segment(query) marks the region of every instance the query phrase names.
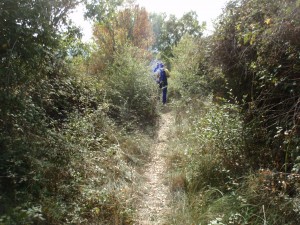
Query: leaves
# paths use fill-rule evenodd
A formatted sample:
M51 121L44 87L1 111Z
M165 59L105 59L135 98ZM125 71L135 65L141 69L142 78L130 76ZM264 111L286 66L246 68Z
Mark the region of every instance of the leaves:
M94 25L94 36L98 47L98 51L93 55L95 62L92 67L95 73L96 73L105 69L107 63L112 61L115 54L122 49L124 45L129 44L133 45L141 49L148 50L152 43L153 39L152 32L147 12L144 8L140 8L136 6L132 8L127 8L123 10L116 12L115 17L108 19L104 22L99 23Z
M271 22L271 18L267 18L267 20L266 18L264 22L268 25L270 25Z
M154 31L155 39L155 43L152 49L158 49L161 53L162 59L166 61L166 62L170 62L170 58L173 57L172 48L178 44L183 37L187 34L194 37L200 37L205 27L205 23L200 25L195 12L191 11L191 12L186 13L179 19L172 15L167 19L166 14L153 14L150 16L152 25Z
M267 141L271 144L270 148L276 149L281 145L279 139L275 140L272 139L276 132L276 126L284 127L288 130L294 130L299 124L292 119L297 111L295 105L299 96L299 92L295 91L295 87L300 85L295 80L298 74L292 70L298 63L294 57L299 48L299 42L293 38L299 34L292 24L292 21L298 20L299 10L295 0L288 3L284 1L271 2L267 1L248 0L235 5L231 8L227 7L227 14L225 13L219 28L216 32L215 53L216 51L215 59L222 67L230 89L241 104L244 104L243 96L248 96L245 101L252 104L250 116L252 121L259 120L262 128L267 130ZM287 160L292 163L294 159L288 157L280 150L272 152L274 158L278 157ZM287 25L282 28L282 21ZM291 139L295 139L297 134Z

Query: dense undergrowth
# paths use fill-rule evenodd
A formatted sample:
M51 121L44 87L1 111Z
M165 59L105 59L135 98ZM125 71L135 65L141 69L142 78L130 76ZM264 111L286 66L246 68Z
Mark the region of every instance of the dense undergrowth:
M174 50L176 54L172 61L172 65L175 70L174 90L172 92L177 99L173 105L176 121L176 125L171 136L173 140L169 155L170 183L174 198L173 214L169 224L299 224L299 202L300 181L299 170L299 68L299 40L295 40L299 30L299 1L267 1L243 0L229 2L218 22L216 32L203 40L196 40L190 37L185 37ZM198 50L202 54L195 54Z
M137 169L146 161L157 114L155 85L150 74L148 56L146 52L129 43L116 49L106 61L102 71L94 73L90 67L94 59L99 53L79 41L79 31L66 22L66 12L76 5L76 1L43 1L9 1L1 2L1 27L0 48L1 75L0 80L0 147L1 151L0 168L0 224L132 224L134 201L132 194L135 190L133 184L138 183ZM65 26L65 31L61 31L61 26ZM39 13L44 16L37 17Z
M80 31L67 21L67 13L81 1L68 0L64 1L5 0L1 2L0 25L0 102L0 224L132 224L135 200L133 196L138 180L138 171L147 158L158 115L157 98L157 88L149 67L152 56L150 49L158 50L160 56L172 70L168 94L177 121L173 130L169 156L170 182L174 197L173 214L169 222L175 224L299 224L300 142L299 132L300 84L299 0L231 0L216 23L216 31L211 36L202 37L203 26L199 25L196 14L192 12L185 14L181 19L155 14L149 16L145 9L119 1L85 1L87 8L86 16L94 20L94 44L83 44L80 40Z
M171 172L169 176L174 199L173 215L170 219L171 224L195 223L202 224L265 224L294 224L299 222L299 175L292 173L286 173L273 171L269 168L261 168L255 171L255 165L261 160L248 157L247 146L252 144L251 132L249 128L244 126L239 107L233 104L228 103L220 105L207 100L200 100L193 100L193 106L181 108L177 104L176 115L177 124L171 136L175 137L170 147L169 164Z
M143 59L137 60L126 52L126 57L119 56L129 62L133 62L134 66L123 62L121 68L112 65L107 73L117 75L132 73L131 77L124 76L123 81L119 75L118 84L124 84L127 78L134 82L129 84L124 88L113 83L107 83L104 79L80 74L71 76L70 71L66 70L64 77L45 77L25 92L23 98L10 99L9 105L15 104L15 111L5 112L6 118L2 120L1 145L2 156L1 161L1 224L130 224L133 216L133 200L131 196L135 189L132 184L138 182L136 169L141 166L147 157L154 123L157 113L156 108L156 102L153 102L154 94L148 86L147 79L151 79L147 72L145 65L141 65ZM132 102L122 99L114 100L124 95L123 91L130 91L136 100ZM115 85L112 93L108 91L111 85ZM144 73L140 74L140 68L144 69ZM117 107L118 113L112 113ZM149 122L142 121L147 117ZM142 130L142 126L150 128ZM5 92L2 96L8 98Z

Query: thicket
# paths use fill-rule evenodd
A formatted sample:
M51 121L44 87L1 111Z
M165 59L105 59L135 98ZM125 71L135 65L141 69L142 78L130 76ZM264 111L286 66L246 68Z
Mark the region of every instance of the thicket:
M176 85L174 92L180 94L181 98L174 105L177 125L172 134L174 141L170 149L170 182L174 197L174 214L170 220L171 224L195 223L200 224L299 224L299 99L299 51L299 40L295 37L299 36L299 1L273 1L241 0L239 1L230 1L216 24L216 30L213 35L201 40L189 37L183 39L174 49L173 65ZM195 56L194 52L202 52Z
M233 95L245 111L245 119L248 124L252 123L261 129L256 131L256 139L261 141L258 146L262 143L267 143L267 148L271 150L265 153L269 157L268 161L278 170L288 172L292 170L299 152L299 111L299 53L300 41L296 38L299 34L299 5L299 1L253 1L230 2L225 12L221 18L215 34L213 47L215 51L214 59L216 64L221 66L224 72L224 76ZM268 166L263 161L260 166Z
M80 31L68 22L67 15L80 1L69 0L63 1L8 0L0 2L0 105L0 224L131 224L134 208L133 192L138 179L137 169L146 159L151 141L144 131L151 131L157 117L157 90L148 66L152 56L148 50L159 51L158 56L171 66L172 74L169 91L174 106L177 125L173 132L174 141L169 165L171 169L170 180L175 199L174 213L169 223L180 224L299 224L299 177L300 161L299 157L300 64L300 44L299 40L300 24L300 0L244 0L230 1L216 24L215 34L201 38L205 24L199 25L195 12L189 12L179 19L161 14L148 15L145 9L120 1L94 0L84 1L87 7L86 16L94 20L94 45L86 45L80 42Z
M155 93L151 76L147 69L148 61L146 51L138 48L129 43L113 52L102 71L95 73L91 68L95 55L100 52L80 42L80 32L68 22L67 15L79 1L42 1L25 0L21 1L7 0L0 3L0 51L0 105L0 147L1 151L0 166L0 224L132 224L133 202L132 194L134 190L132 184L138 180L136 169L143 164L148 154L150 139L140 128L153 125L157 115L156 104L153 100ZM149 118L148 123L144 118Z

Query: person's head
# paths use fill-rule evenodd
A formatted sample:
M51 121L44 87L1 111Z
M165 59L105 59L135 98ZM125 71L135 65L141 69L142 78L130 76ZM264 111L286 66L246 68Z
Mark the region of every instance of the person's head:
M164 64L162 63L160 63L160 67L163 68L164 68Z

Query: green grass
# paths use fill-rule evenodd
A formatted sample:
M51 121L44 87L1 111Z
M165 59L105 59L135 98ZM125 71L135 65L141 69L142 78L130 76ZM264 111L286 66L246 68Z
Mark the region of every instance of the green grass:
M176 118L176 123L170 136L172 138L168 153L169 181L172 194L172 215L169 219L169 224L179 225L184 224L232 224L236 225L269 224L285 224L290 225L299 223L299 184L300 179L296 175L277 173L270 170L253 170L249 165L255 164L246 161L254 159L248 158L244 150L246 145L243 136L247 134L243 128L239 111L232 105L215 105L209 100L198 104L196 100L191 104L177 102L173 105Z

